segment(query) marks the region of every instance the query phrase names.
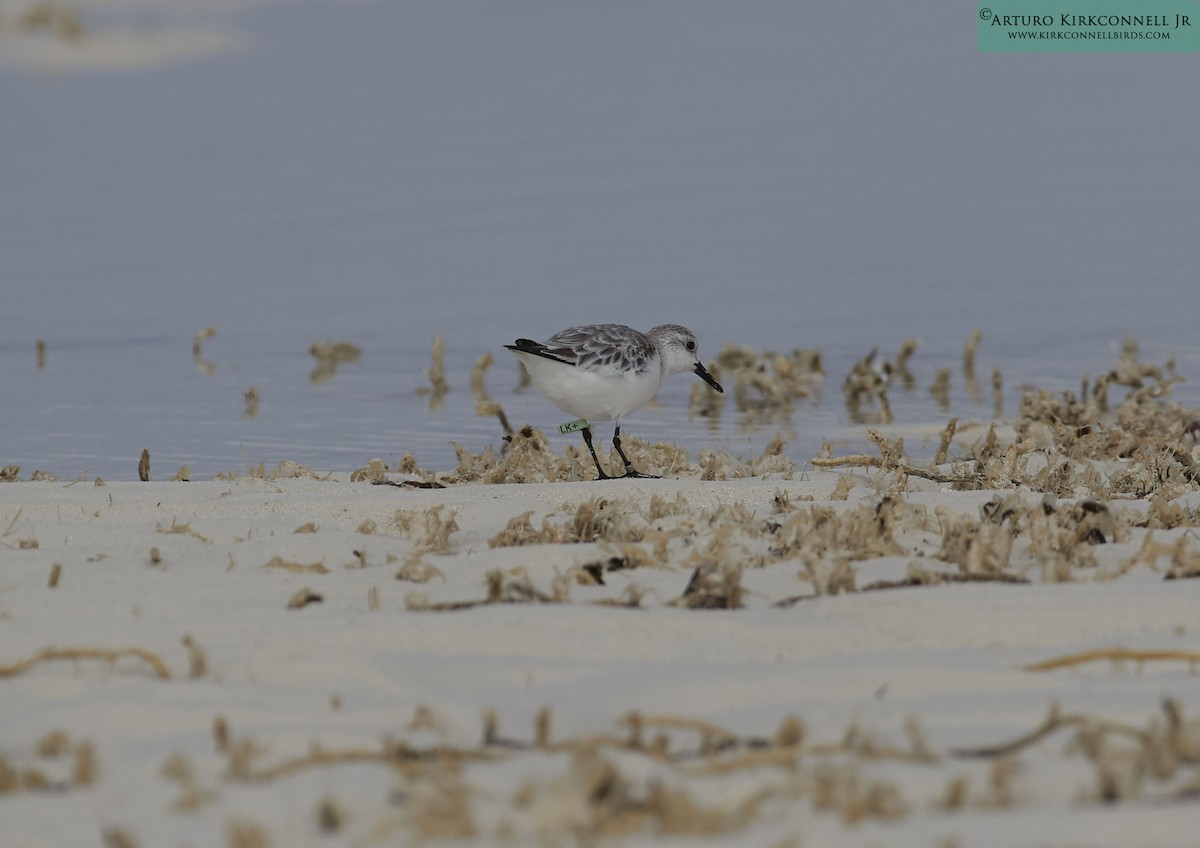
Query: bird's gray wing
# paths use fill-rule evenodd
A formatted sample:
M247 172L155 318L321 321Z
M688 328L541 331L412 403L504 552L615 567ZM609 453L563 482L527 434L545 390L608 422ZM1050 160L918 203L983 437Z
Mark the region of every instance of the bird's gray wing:
M545 350L556 358L575 363L577 367L596 372L643 372L656 352L654 345L644 334L624 325L613 324L579 326L566 329L550 337L544 344Z

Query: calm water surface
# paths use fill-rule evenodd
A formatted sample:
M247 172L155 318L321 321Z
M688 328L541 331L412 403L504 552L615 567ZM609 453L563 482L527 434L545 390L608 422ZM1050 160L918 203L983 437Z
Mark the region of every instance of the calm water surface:
M628 434L744 453L760 449L782 425L797 460L810 458L828 437L857 450L864 430L849 425L839 386L852 363L874 347L891 357L905 338L918 337L915 392L891 391L898 424L942 423L947 416L927 393L938 368L954 368L951 415L989 418L991 368L1003 369L1011 414L1020 382L1063 390L1115 363L1122 336L1137 337L1147 360L1176 357L1181 374L1200 382L1195 237L1200 212L1193 174L1200 129L1193 60L1186 56L990 56L975 51L974 12L958 3L858 12L815 2L486 3L432 2L216 4L205 20L247 36L246 50L148 70L59 73L0 69L0 233L0 464L132 480L142 448L150 448L157 479L188 463L197 478L288 458L328 472L413 452L424 467L452 467L451 439L473 450L500 443L497 422L476 417L467 377L481 352L496 356L487 386L515 423L530 421L550 433L565 416L535 394L513 394L517 370L501 344L583 322L686 323L709 359L728 341L767 349L820 348L829 374L821 394L781 424L750 428L729 409L717 422L687 418L688 377L675 377L653 407L628 419ZM309 344L326 339L356 342L363 356L320 385L309 382ZM451 392L437 411L419 394L435 334L445 337ZM985 396L975 404L961 383L961 348L973 326L985 332L977 367ZM219 332L203 346L211 375L192 362L192 337L209 324ZM243 418L243 393L253 385L262 393L258 417ZM47 341L46 367L34 367L37 338ZM1179 397L1198 402L1193 383Z

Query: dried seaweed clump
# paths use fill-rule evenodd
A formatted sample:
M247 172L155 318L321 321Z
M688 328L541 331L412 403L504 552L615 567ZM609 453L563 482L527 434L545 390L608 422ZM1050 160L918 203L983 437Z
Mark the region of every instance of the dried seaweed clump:
M525 425L514 432L512 438L506 442L499 458L489 445L481 454L474 454L452 441L457 457L457 467L443 478L446 483L465 483L469 482L502 483L553 482L580 478L583 467L575 454L569 462L554 454L546 437L534 427Z
M605 542L617 544L642 541L651 532L646 519L633 501L598 496L584 501L575 506L565 505L561 509L567 515L562 521L552 522L549 516L543 518L539 528L534 527L531 520L534 511L527 511L509 520L506 527L489 540L489 547L505 547L538 544Z
M385 460L374 458L367 462L365 466L354 470L350 476L351 482L380 482L387 479L388 468Z
M440 482L448 484L480 482L490 484L556 482L591 480L595 477L594 464L579 444L567 443L564 456L554 453L548 440L540 430L526 423L506 438L498 455L490 445L478 454L452 441L458 462L454 470L438 478ZM795 464L786 454L786 442L778 435L769 442L761 453L745 461L721 450L705 449L700 452L698 464L691 461L686 449L674 443L650 442L631 436L622 437L622 446L633 464L647 474L656 476L700 478L706 480L723 480L776 474L788 479L795 471ZM614 450L600 459L615 470L622 466Z
M1126 345L1120 366L1097 379L1090 389L1086 378L1081 393L1028 390L1022 396L1012 442L1002 442L993 424L984 438L967 447L962 456L947 463L947 450L956 420L951 421L933 463L921 467L910 462L900 440L890 441L874 430L867 436L879 448L879 457L862 454L831 458L826 451L811 461L818 468L857 467L876 468L893 476L892 491L903 491L909 477L919 477L965 490L994 489L1024 489L1056 496L1105 500L1114 497L1139 498L1160 495L1170 499L1200 486L1200 462L1192 455L1200 439L1200 412L1167 401L1171 388L1179 379L1171 363L1161 367L1136 362L1136 346ZM1116 407L1109 403L1109 388L1117 384L1129 389Z
M885 556L902 556L909 552L894 538L897 532L904 529L922 529L928 523L924 508L890 498L884 498L875 506L863 505L849 510L828 506L807 506L783 515L772 516L765 524L771 539L770 553L777 560L799 558L809 561L828 561L838 559L851 561L872 559Z
M328 475L322 476L317 474L311 467L305 466L290 460L281 460L269 474L270 480L303 478L312 479L328 479Z
M86 32L78 10L69 5L44 1L27 4L25 8L19 10L15 20L15 30L31 33L48 33L65 42L75 42L84 36Z
M1173 498L1183 491L1195 489L1200 478L1200 468L1192 455L1200 436L1200 412L1167 400L1174 385L1183 379L1175 374L1173 361L1161 367L1137 361L1137 344L1126 339L1118 366L1097 378L1090 387L1085 377L1079 394L1069 391L1056 394L1036 389L1023 393L1018 413L1017 444L1046 454L1046 468L1032 475L1027 470L1010 475L1014 484L1057 494L1109 498L1115 496L1144 497L1161 493ZM1128 389L1120 403L1112 407L1109 395L1111 385ZM1101 474L1095 470L1095 462L1117 465ZM1076 486L1061 485L1072 478Z
M704 448L699 452L697 464L690 467L690 475L705 481L719 481L776 475L783 479L792 479L796 469L795 463L785 454L786 442L777 434L757 456L752 452L749 460L736 457L724 449Z
M416 544L417 550L436 553L448 553L451 549L449 536L460 529L456 521L456 512L449 510L443 516L444 505L438 505L427 509L420 513L402 509L396 511L394 521L397 528L408 535Z
M765 447L761 453L740 464L732 470L732 479L778 475L783 479L791 479L795 471L795 463L785 453L787 442L777 434Z
M851 421L855 423L891 423L893 418L886 392L890 384L894 368L891 362L883 361L876 363L877 349L873 349L863 358L855 362L843 383L843 391L847 412ZM872 406L876 407L872 413L864 409Z
M341 365L354 363L361 357L361 350L357 345L347 342L334 342L328 340L314 343L309 347L309 352L316 362L314 370L310 373L309 378L312 383L319 384L326 382L332 378Z
M797 349L788 354L729 344L716 357L717 373L725 372L733 386L733 397L736 409L752 420L768 420L789 416L796 402L813 396L819 392L825 376L820 351ZM697 399L694 392L693 411L709 415L703 396Z
M51 731L40 738L29 755L19 757L28 763L21 765L10 760L11 753L0 754L0 796L20 792L37 792L56 794L91 785L95 782L97 770L95 746L91 739L74 740L64 731Z
M473 396L476 402L476 414L482 417L496 416L506 437L512 437L513 431L506 414L500 404L493 400L487 390L485 380L486 372L493 362L491 354L484 352L478 359L470 377L470 385Z
M498 457L490 446L481 453L475 454L453 442L458 464L454 470L441 479L448 484L474 482L490 484L552 482L594 479L594 466L589 456L572 443L566 446L565 458L554 453L548 439L537 429L527 424L515 431L505 442ZM690 463L685 449L671 443L652 443L629 436L622 439L623 447L633 463L649 474L699 476L701 469ZM619 467L615 452L609 456L610 466Z
M699 468L690 462L686 449L675 444L663 442L652 443L635 437L625 436L622 440L622 445L632 463L644 473L656 476L686 476L693 477L699 475ZM610 469L620 469L623 464L612 450L609 454L606 463Z
M431 346L432 364L426 375L430 382L428 387L423 386L417 389L417 394L430 394L429 409L435 410L440 408L449 389L449 385L445 378L445 367L444 363L445 349L445 343L443 337L439 335L434 338Z
M743 607L741 581L742 567L709 559L697 566L693 572L682 594L670 603L688 609L738 609Z
M406 608L411 611L456 611L484 605L502 604L557 603L570 603L569 593L570 579L564 574L553 579L550 593L537 588L523 568L517 567L506 572L500 569L492 569L485 574L487 593L485 598L476 600L437 602L430 601L423 593L409 593L405 598Z

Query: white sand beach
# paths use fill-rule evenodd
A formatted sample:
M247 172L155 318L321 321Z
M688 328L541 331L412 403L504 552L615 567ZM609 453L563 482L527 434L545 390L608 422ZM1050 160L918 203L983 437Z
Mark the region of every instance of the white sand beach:
M739 480L667 479L391 487L338 475L311 480L284 466L276 479L249 475L207 482L17 482L0 485L0 666L4 718L0 769L5 845L218 845L406 845L443 838L471 844L679 844L1182 845L1193 839L1200 744L1197 594L1196 484L1149 498L1051 498L1028 487L972 491L897 472L793 469ZM1021 467L1054 466L1056 447L1027 454ZM1065 657L1062 667L1038 671L1031 665Z

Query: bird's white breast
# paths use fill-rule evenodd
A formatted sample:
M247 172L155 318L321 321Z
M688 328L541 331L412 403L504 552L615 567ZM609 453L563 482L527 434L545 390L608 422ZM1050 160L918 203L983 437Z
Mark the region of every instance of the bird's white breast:
M514 351L518 358L522 361L539 391L560 409L579 418L594 421L619 419L641 407L653 397L659 388L661 372L657 361L652 361L649 368L641 373L621 372L599 373L524 352Z

